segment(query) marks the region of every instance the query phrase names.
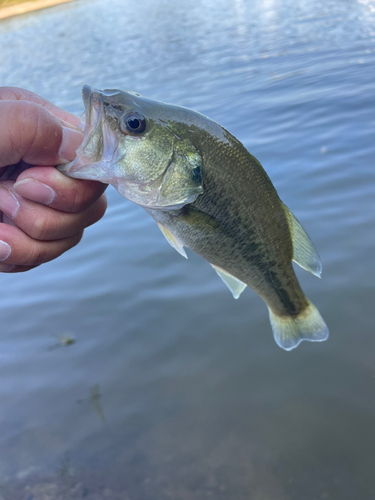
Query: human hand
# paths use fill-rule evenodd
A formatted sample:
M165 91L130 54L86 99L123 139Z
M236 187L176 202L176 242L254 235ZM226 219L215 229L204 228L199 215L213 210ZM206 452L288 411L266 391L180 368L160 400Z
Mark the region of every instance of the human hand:
M28 270L56 258L79 242L85 228L96 222L103 216L106 209L106 199L103 193L107 186L98 182L68 178L52 166L73 160L77 149L83 140L83 135L77 128L80 121L76 116L61 109L33 93L26 90L12 87L0 87L0 272L19 272Z

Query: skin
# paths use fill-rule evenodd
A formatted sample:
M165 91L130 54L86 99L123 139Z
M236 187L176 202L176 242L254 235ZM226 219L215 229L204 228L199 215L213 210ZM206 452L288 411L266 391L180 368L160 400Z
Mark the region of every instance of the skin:
M9 87L0 87L0 240L4 249L9 248L9 255L0 261L0 272L23 272L54 259L77 244L82 237L83 230L100 219L104 214L107 205L104 191L107 186L101 183L68 178L56 170L54 166L72 160L84 136L77 128L80 120L75 116L61 109L37 95L24 89Z

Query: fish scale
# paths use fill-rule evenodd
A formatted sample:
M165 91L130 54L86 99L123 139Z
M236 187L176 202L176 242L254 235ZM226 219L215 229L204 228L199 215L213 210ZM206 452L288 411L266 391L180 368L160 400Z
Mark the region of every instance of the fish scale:
M169 243L182 255L186 257L184 247L189 248L208 261L237 299L247 285L253 288L267 305L274 337L278 345L287 351L295 348L302 340L322 341L328 338L328 329L318 310L305 296L299 284L292 265L293 260L303 268L320 277L321 267L319 256L305 231L294 216L282 202L263 167L234 136L217 123L196 111L151 100L133 92L117 90L94 90L86 84L82 92L86 115L84 140L74 161L58 168L65 174L75 178L90 179L112 184L123 196L143 207L155 220Z
M204 193L183 211L173 214L157 211L149 212L155 220L168 228L187 246L207 260L253 288L276 313L284 316L299 314L307 305L307 301L299 285L291 263L293 251L285 214L277 194L268 177L254 172L251 155L232 152L234 146L223 145L220 152L220 144L215 144L207 158L203 156L205 168L203 177ZM220 224L220 229L208 236L203 230L203 236L196 230L200 224L199 217L209 225L208 216ZM274 217L277 213L278 224L273 224L271 232L262 230L264 218ZM268 200L260 204L258 199L261 192L265 190L265 183L268 190ZM233 175L233 163L239 164L241 159L244 172L237 172ZM218 175L213 159L221 157L221 169ZM279 203L279 213L270 205L272 201ZM193 220L186 215L194 209L196 215ZM245 191L246 197L242 196L241 191ZM240 177L242 184L237 181ZM236 144L237 148L243 145ZM178 224L176 218L180 219Z

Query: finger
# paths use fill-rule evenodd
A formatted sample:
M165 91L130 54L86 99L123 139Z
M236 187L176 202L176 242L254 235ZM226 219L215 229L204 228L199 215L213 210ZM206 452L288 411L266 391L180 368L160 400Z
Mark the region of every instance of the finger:
M18 228L1 222L0 227L0 263L18 266L36 266L50 261L58 257L65 252L79 243L83 235L83 231L71 237L53 241L38 241L33 239Z
M0 210L9 217L21 230L34 239L43 241L60 239L69 237L74 235L101 219L105 212L107 205L105 194L103 195L89 207L82 211L77 213L67 213L30 201L24 199L13 191L12 186L12 181L5 181L0 184Z
M46 109L36 103L24 101L0 101L0 167L17 164L22 160L33 165L55 165L72 160L76 156L75 152L83 141L83 134L78 130L66 127L61 124L60 120Z
M73 179L66 176L53 167L34 167L21 173L13 187L16 193L29 200L66 212L80 212L88 207L101 196L108 186L99 182L85 180Z
M0 100L10 100L27 101L32 102L39 105L43 107L60 119L72 125L77 128L80 121L78 117L73 114L66 111L60 108L36 94L28 90L20 88L14 87L0 87Z
M15 265L7 264L0 262L0 272L7 273L16 273L28 271L39 266L29 266Z

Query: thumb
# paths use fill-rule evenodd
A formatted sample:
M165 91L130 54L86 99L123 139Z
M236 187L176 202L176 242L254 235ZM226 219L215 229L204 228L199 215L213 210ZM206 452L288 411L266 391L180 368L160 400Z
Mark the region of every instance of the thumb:
M69 161L75 158L76 152L83 139L83 134L76 129L67 127L51 113L39 104L26 101L0 101L0 167L15 164L22 160L33 165L55 165Z

